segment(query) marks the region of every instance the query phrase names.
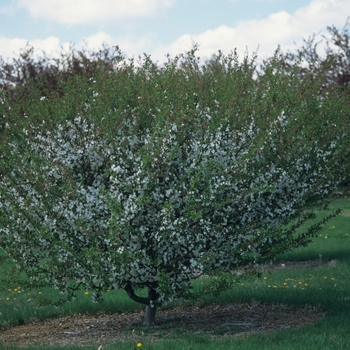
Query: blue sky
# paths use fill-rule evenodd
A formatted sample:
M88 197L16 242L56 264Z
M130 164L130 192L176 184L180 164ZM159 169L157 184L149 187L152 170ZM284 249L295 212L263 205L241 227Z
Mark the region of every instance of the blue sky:
M226 54L236 48L242 57L248 49L249 55L258 49L258 55L262 57L271 56L279 44L284 51L292 49L301 44L303 38L307 38L314 33L327 34L326 26L334 25L341 30L350 14L350 0L168 0L0 0L0 55L6 60L16 56L28 41L35 48L38 55L42 49L47 53L53 55L73 43L77 49L86 44L93 49L99 49L103 42L110 46L118 45L128 57L136 57L145 53L150 54L155 60L162 61L167 53L173 56L179 53L190 50L194 43L199 43L199 54L203 57L209 57L220 49Z

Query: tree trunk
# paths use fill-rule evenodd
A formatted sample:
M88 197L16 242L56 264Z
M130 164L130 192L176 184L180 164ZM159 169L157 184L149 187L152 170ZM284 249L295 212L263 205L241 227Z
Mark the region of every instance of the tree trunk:
M145 316L144 323L146 326L150 326L154 325L155 321L156 313L156 307L153 302L157 299L158 295L154 289L153 288L149 288L148 291L148 296L149 304L146 305Z
M156 313L156 307L154 306L148 305L146 306L145 315L144 323L146 326L150 326L154 325L155 321Z
M151 326L155 324L156 310L155 302L159 296L159 295L153 288L149 288L148 291L148 297L141 297L136 295L131 284L127 284L124 288L130 298L135 301L139 303L146 304L146 308L145 312L144 323L147 326Z

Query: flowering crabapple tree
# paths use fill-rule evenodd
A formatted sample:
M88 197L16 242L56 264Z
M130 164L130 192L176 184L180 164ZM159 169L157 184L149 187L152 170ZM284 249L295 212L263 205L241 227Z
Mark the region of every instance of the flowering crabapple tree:
M278 253L307 244L327 218L306 229L301 226L314 216L312 208L317 198L329 194L341 179L332 175L331 166L336 156L338 138L324 145L303 143L296 135L292 141L294 148L285 147L285 138L291 118L281 111L281 116L269 123L268 132L259 130L252 117L243 129L235 130L223 121L220 125L206 128L185 125L180 122L160 122L151 129L139 130L133 117L126 118L124 123L112 137L106 137L99 124L78 117L49 131L36 127L29 127L8 142L8 153L1 155L0 204L0 245L34 284L43 283L53 285L63 293L83 289L93 291L98 295L106 290L123 289L132 300L146 305L145 321L148 326L155 323L156 307L175 298L189 298L191 294L191 281L203 275L220 276L213 284L220 290L226 277L239 268L253 269L262 264L272 262ZM199 116L210 126L209 110ZM145 287L148 291L146 295L141 294Z

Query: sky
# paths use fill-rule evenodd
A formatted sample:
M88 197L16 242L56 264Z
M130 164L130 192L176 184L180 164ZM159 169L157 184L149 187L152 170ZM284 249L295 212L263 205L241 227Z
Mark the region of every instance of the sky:
M198 44L199 48L198 56L209 58L220 50L226 55L236 49L241 58L256 52L260 58L272 56L279 44L283 52L294 50L302 45L304 40L316 33L320 37L327 34L327 26L334 26L341 30L350 15L350 0L344 0L122 0L0 0L0 56L6 61L16 58L27 43L34 48L37 55L43 52L53 57L73 44L77 50L84 46L94 50L99 50L104 42L108 46L118 46L127 57L136 58L144 53L150 55L154 61L165 62L167 53L173 56L191 50L194 44Z

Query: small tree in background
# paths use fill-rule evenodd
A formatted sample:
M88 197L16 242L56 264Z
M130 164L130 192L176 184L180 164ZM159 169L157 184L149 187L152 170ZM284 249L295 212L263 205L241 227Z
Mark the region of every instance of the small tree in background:
M213 281L214 292L230 286L233 270L244 267L248 274L261 264L272 262L278 254L308 243L326 221L336 213L306 229L303 224L314 217L313 211L337 186L349 169L349 124L344 92L324 93L320 90L327 73L327 65L316 68L301 78L298 62L287 69L279 52L257 72L253 61L246 58L240 64L237 55L219 55L207 64L201 66L194 50L185 57L178 57L159 68L146 55L138 68L131 61L109 78L99 80L99 84L85 85L86 77L73 78L74 86L95 87L87 92L83 108L71 119L72 112L67 106L76 93L51 102L61 107L67 118L48 120L47 107L50 103L38 96L33 115L6 124L0 155L0 242L3 249L28 276L32 283L53 285L64 293L81 289L94 291L98 295L108 289L124 289L131 299L146 305L146 324L154 324L156 307L175 298L191 298L190 282L203 274L219 278ZM128 76L122 89L114 78L123 76L125 69ZM147 295L139 294L142 288L147 288Z
M304 64L299 69L299 75L304 77L307 75L316 77L318 71L328 72L324 77L324 83L319 87L323 94L325 89L328 93L339 94L339 88L349 95L350 71L350 18L348 18L345 23L344 27L340 30L333 25L327 27L329 35L320 37L315 34L304 41L304 45L293 52L289 52L283 55L284 64L286 69L294 67L297 60L302 61ZM350 177L348 174L340 186L348 186L350 182ZM324 53L320 52L319 45L324 42L326 46ZM345 99L344 104L344 109L349 104Z
M328 67L328 71L327 78L323 87L332 88L339 86L346 89L350 81L350 37L349 33L350 25L350 18L348 18L342 30L340 30L333 25L326 28L328 29L329 36L322 36L321 38L317 35L313 35L307 39L304 39L304 45L293 52L288 52L284 54L285 66L294 67L294 62L302 57L304 64L299 73L303 76L308 70L312 70L316 67L319 67L325 64L328 58L332 58L332 65ZM321 43L325 43L325 52L320 52L319 47Z

